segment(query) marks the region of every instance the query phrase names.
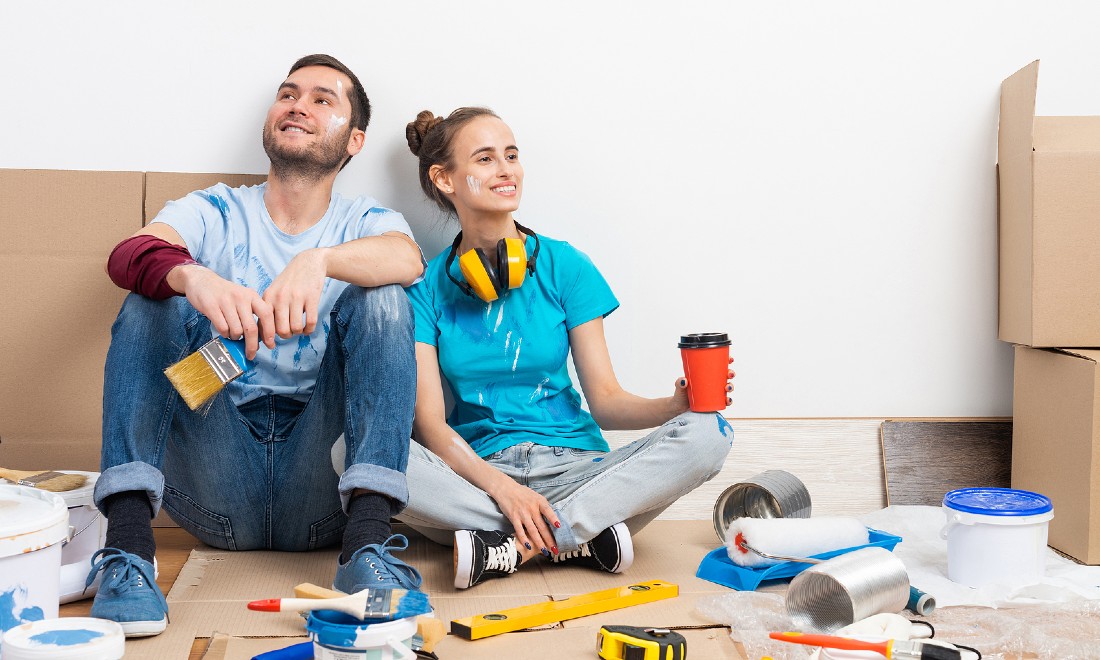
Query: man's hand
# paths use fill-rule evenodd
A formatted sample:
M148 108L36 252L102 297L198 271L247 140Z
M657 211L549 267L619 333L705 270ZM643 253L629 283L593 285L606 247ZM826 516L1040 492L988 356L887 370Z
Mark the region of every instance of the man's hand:
M328 250L324 248L315 248L301 252L292 259L283 272L278 275L263 294L263 301L269 305L273 313L275 334L284 339L300 334L308 335L314 331L318 318L318 307L327 272L327 261Z
M208 318L215 329L221 336L230 339L245 338L246 358L254 359L260 339L269 348L274 349L274 322L271 305L264 300L253 290L226 280L208 268L196 264L177 266L168 274L167 281L172 288L186 295L187 299L195 309Z

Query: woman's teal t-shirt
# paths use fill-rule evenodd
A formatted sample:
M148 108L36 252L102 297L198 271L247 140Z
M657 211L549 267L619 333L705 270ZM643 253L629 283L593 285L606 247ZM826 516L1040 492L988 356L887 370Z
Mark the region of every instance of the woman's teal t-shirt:
M581 400L568 375L569 329L611 313L619 306L616 297L590 258L569 244L539 235L540 247L534 274L528 274L521 287L506 292L491 304L465 294L445 273L449 248L430 262L423 279L407 289L415 314L415 341L437 347L441 371L455 398L455 404L447 423L466 440L477 454L483 457L523 442L580 449L608 451L608 446L591 415L581 407ZM528 237L525 246L530 259L535 247L534 238ZM457 260L451 267L451 274L462 282Z

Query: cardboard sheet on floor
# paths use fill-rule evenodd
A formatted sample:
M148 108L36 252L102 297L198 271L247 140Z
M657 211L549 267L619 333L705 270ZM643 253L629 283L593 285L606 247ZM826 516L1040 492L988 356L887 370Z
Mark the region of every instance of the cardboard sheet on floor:
M594 648L596 632L601 624L618 624L663 627L714 625L693 610L697 598L730 591L693 576L701 558L717 545L710 521L656 521L635 537L635 563L624 575L611 575L582 568L535 563L507 579L489 581L467 592L453 589L452 549L433 544L411 530L399 529L410 537L411 547L401 556L421 571L438 617L448 624L452 619L506 609L657 578L679 585L680 595L676 598L561 622L546 630L510 633L472 642L449 636L436 649L440 658L540 657L532 649L546 649L554 657L588 657ZM204 657L214 660L249 659L259 651L282 648L304 640L304 625L297 614L251 612L245 606L249 600L291 596L294 586L306 581L329 587L336 568L336 549L306 553L232 552L204 549L193 551L168 596L171 622L167 631L158 637L127 641L127 659L187 657L196 638L213 640ZM726 628L684 630L694 657L739 658Z
M595 648L598 626L588 626L581 628L521 632L471 642L465 640L449 637L435 649L440 660L451 660L485 658L522 658L527 659L550 658L595 658ZM708 629L682 629L677 631L686 638L688 657L712 660L739 660L743 659L731 641L728 629L721 627ZM305 639L285 640L242 638L220 635L212 640L203 660L247 660L262 652L284 648Z

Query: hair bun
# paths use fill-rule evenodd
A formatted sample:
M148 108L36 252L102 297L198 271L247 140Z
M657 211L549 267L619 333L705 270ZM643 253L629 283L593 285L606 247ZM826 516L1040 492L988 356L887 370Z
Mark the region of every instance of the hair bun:
M414 155L418 156L422 146L424 138L429 131L444 120L442 117L438 117L431 110L424 110L418 113L415 120L407 124L406 133L407 142L411 151Z

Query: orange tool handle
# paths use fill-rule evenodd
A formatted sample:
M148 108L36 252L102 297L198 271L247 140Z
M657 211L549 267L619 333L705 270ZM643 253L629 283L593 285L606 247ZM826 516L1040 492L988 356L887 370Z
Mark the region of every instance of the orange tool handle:
M786 642L846 650L861 650L877 652L890 659L891 653L892 641L880 642L870 642L838 636L815 634L805 634L797 632L772 632L769 636L773 639Z

